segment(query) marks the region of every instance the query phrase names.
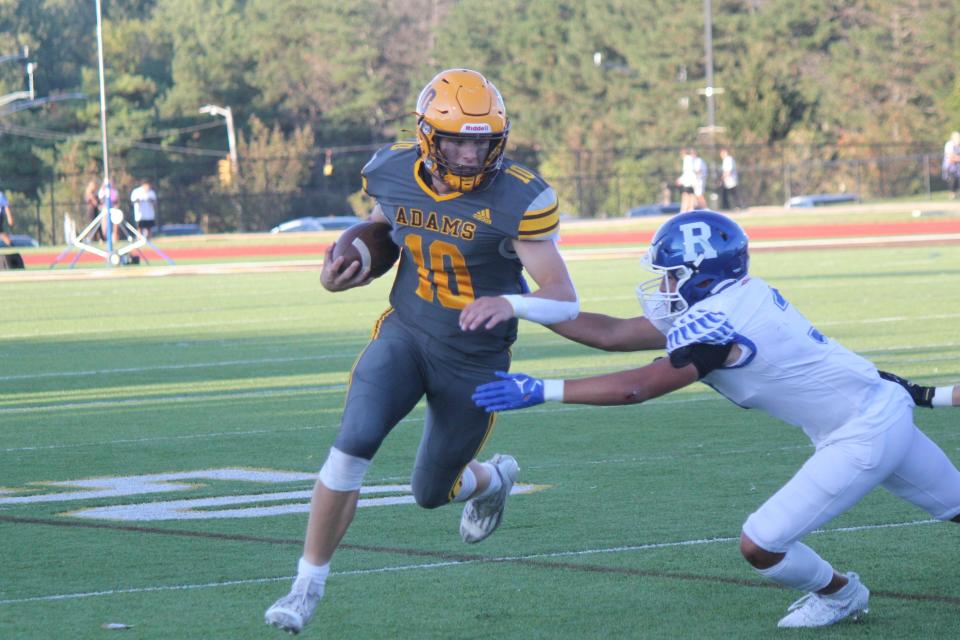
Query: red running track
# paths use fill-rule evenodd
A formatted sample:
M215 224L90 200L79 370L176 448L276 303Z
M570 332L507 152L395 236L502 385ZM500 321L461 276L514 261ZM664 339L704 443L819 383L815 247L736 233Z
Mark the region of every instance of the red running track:
M831 238L878 237L899 237L915 235L960 233L960 220L918 220L905 222L836 224L832 225L746 226L745 230L751 240L786 240ZM321 260L328 243L305 243L285 245L251 245L208 247L160 248L173 260L209 260L219 258L237 259L241 258L301 256ZM584 232L570 232L562 234L562 246L593 245L646 245L650 240L654 231L638 231ZM56 259L58 253L29 253L23 255L25 265L32 267L47 267ZM83 263L102 262L103 258L85 252L78 261ZM162 263L162 259L148 247L143 252L148 259ZM68 265L76 255L70 252L60 264Z

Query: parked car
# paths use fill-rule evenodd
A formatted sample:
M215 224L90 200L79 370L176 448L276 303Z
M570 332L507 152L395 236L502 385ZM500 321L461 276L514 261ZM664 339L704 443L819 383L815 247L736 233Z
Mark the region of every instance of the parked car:
M626 213L626 217L637 217L657 215L670 215L679 213L680 209L680 204L676 202L672 202L668 204L654 204L640 205L629 209Z
M11 242L9 246L0 238L0 247L8 246L19 247L38 247L39 245L38 241L28 235L19 234L15 235L10 235Z
M841 204L856 203L859 199L857 194L844 193L834 194L825 193L821 194L801 195L790 198L785 205L788 208L808 208Z
M171 236L199 235L203 233L203 231L199 225L191 223L171 223L162 225L159 228L156 235Z
M269 231L273 234L280 233L337 230L345 229L358 223L364 221L356 216L349 215L347 216L329 216L319 217L313 216L303 217L284 222Z

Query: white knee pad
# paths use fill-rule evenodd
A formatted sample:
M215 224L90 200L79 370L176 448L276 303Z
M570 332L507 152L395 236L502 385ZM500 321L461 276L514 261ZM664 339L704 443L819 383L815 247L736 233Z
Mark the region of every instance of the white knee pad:
M761 574L779 584L807 592L813 592L821 590L829 584L833 575L833 569L831 565L805 544L796 542L789 546L783 559L779 563L769 568L756 570Z
M336 491L352 491L360 489L367 469L372 461L366 459L349 455L332 446L329 455L319 473L319 478L327 488Z

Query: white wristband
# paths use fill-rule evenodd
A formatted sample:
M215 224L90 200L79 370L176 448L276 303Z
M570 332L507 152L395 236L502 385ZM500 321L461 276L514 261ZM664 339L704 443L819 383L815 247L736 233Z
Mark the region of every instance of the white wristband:
M510 294L501 296L509 302L514 312L514 317L526 319L535 322L548 325L576 318L579 312L579 300L569 302L516 294Z
M953 386L937 387L930 404L935 407L940 406L952 406Z
M552 401L563 402L564 394L564 380L550 379L544 379L544 401Z

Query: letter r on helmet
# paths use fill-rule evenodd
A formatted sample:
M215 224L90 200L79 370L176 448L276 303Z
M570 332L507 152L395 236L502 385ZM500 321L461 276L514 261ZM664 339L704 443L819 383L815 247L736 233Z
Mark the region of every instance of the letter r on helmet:
M683 236L684 250L684 262L690 262L695 261L697 257L702 255L703 259L709 259L716 258L718 254L715 248L710 244L709 240L712 234L709 225L703 222L698 221L680 225L680 230Z

